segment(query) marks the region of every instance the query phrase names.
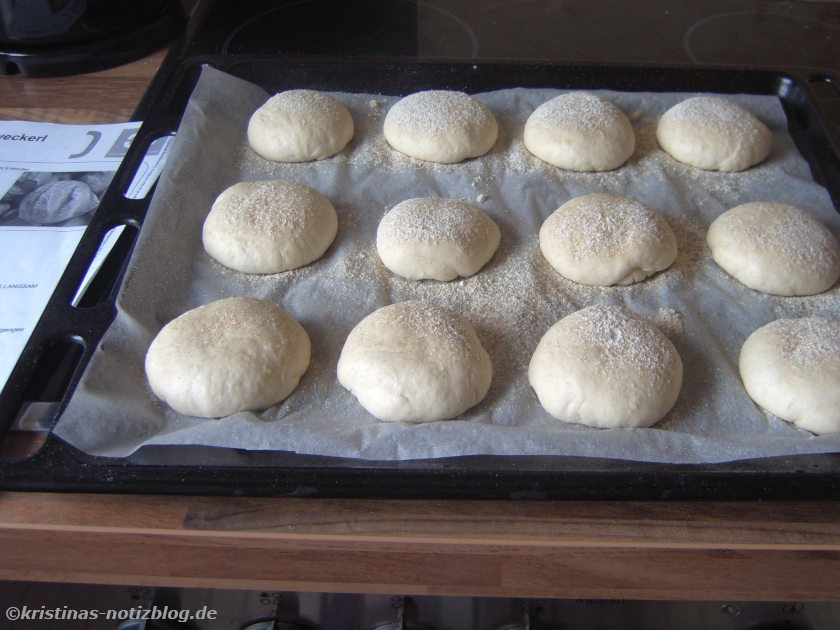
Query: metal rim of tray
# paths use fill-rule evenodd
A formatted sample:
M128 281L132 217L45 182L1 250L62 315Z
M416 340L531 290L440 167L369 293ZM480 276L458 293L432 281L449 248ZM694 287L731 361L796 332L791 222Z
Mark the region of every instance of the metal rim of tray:
M268 56L194 56L182 60L176 48L168 55L133 116L144 122L0 397L0 438L6 435L20 407L37 392L55 406L58 417L113 316L120 280L150 200L128 200L121 196L151 142L175 131L201 68L204 63L276 91L305 83L314 89L325 89L399 93L432 88L480 91L514 86L525 87L772 94L780 97L795 144L811 167L815 180L827 188L836 209L840 207L840 134L826 121L821 107L826 97L835 108L840 102L840 81L827 71L667 66L493 63L367 59L280 59ZM714 464L680 465L578 457L500 457L480 456L401 462L350 460L298 454L191 446L145 446L126 459L88 456L50 433L43 447L31 456L17 460L0 460L0 488L8 490L438 499L732 499L824 499L840 497L840 454L788 456ZM108 261L92 304L73 309L69 304L92 255L106 231L119 224L131 226ZM816 97L811 84L830 83L836 95ZM266 81L265 69L283 67Z

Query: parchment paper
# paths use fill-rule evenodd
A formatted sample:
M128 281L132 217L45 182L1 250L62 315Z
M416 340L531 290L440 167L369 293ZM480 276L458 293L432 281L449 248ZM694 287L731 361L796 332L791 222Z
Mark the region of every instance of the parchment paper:
M488 155L456 165L427 164L390 150L381 135L382 119L397 96L336 94L352 113L357 129L351 144L337 157L306 164L274 164L255 155L246 144L245 131L250 114L270 96L259 87L206 67L194 91L145 222L118 301L119 311L54 432L86 453L123 457L145 444L195 444L384 460L444 457L475 454L593 456L654 462L703 463L778 455L840 451L840 435L816 437L762 411L746 396L736 368L739 349L749 332L777 318L809 315L838 316L838 288L809 298L779 298L748 290L714 264L704 243L706 228L717 215L737 204L766 199L796 204L840 234L840 218L787 134L785 116L776 96L727 95L757 115L773 130L773 152L763 164L741 173L713 173L679 164L657 147L654 134L657 119L666 109L691 94L600 92L628 113L637 135L637 149L627 164L609 173L575 173L548 166L527 153L520 139L529 112L561 91L517 88L475 95L492 109L500 124L500 139ZM186 418L171 411L150 392L142 369L145 352L162 325L191 308L232 295L250 295L280 304L301 322L313 341L312 361L297 390L287 400L261 413L240 413L221 419ZM653 428L600 430L557 421L543 411L527 381L527 365L541 335L562 316L595 303L624 304L663 326L674 342L686 366L683 387L673 411ZM471 319L494 364L494 381L487 398L457 420L415 425L376 421L335 379L335 366L345 338L355 323L380 306L409 299L423 299L455 309ZM337 239L322 259L302 269L269 276L246 275L224 268L204 254L200 237L202 223L216 195L237 181L280 178L313 186L333 202L341 220ZM537 234L541 222L569 198L592 192L609 192L638 199L665 215L677 235L680 252L673 267L641 283L625 288L586 288L563 279L548 266L538 251ZM488 213L502 228L502 245L492 261L476 276L447 283L406 281L390 273L378 259L373 238L379 220L389 208L408 197L433 195L464 199Z

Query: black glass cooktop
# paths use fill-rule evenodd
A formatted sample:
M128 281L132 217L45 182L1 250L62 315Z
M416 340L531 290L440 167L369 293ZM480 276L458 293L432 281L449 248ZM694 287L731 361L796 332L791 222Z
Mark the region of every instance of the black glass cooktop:
M260 54L354 57L408 57L416 59L457 59L574 62L678 63L775 67L839 68L840 58L840 2L779 2L764 0L716 0L627 2L623 0L372 0L341 1L337 0L240 0L236 2L206 2L199 5L190 40L191 53Z

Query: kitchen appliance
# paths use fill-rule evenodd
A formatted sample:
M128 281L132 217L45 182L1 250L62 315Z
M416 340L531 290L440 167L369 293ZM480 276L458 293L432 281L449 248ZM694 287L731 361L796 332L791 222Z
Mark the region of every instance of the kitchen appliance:
M838 207L840 190L840 96L835 49L840 30L840 5L833 3L699 2L688 5L654 1L629 7L620 2L470 2L458 0L336 3L314 0L277 3L252 0L233 3L199 2L183 40L174 47L135 113L146 122L10 381L2 395L0 426L9 427L26 405L43 405L59 416L67 396L113 316L113 298L149 201L130 202L119 197L143 152L156 139L175 130L203 65L209 65L272 90L295 86L364 92L401 93L432 87L478 91L502 87L551 85L560 88L772 94L779 97L797 146ZM148 446L123 459L82 454L51 434L36 455L0 463L0 484L3 488L138 492L445 498L720 498L836 498L840 489L840 455L834 453L693 465L658 464L591 457L469 457L389 462L345 459L291 453L188 446ZM81 310L67 307L78 277L103 235L118 220L129 226Z
M56 76L95 71L120 65L140 58L162 47L180 33L185 23L184 9L178 0L151 0L114 3L100 0L3 0L0 4L0 72L7 74L21 73L26 76Z

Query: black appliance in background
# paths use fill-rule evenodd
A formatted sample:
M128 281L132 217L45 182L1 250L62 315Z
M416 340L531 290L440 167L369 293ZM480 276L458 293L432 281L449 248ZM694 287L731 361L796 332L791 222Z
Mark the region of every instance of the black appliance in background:
M138 59L158 49L170 41L183 29L185 22L184 10L180 0L0 0L0 72L7 74L21 73L26 76L37 77L69 75L105 69Z

